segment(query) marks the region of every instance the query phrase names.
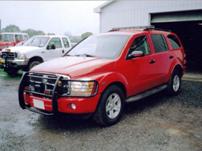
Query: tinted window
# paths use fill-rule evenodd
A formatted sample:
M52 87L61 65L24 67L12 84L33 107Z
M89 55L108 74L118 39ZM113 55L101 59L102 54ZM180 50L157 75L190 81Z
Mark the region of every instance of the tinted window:
M167 45L163 36L159 34L154 34L151 36L154 46L155 50L158 54L158 52L162 52L168 50L168 49Z
M147 41L147 40L146 36L141 36L137 38L136 38L133 43L130 49L130 51L142 51L145 55L150 53L149 48Z
M168 38L171 44L173 49L177 49L181 47L180 43L176 36L172 35L168 35Z
M86 39L70 51L68 55L75 55L79 56L86 55L96 56L96 57L112 59L118 57L120 54L123 48L128 40L130 36L128 35L99 35L97 36L91 36Z
M67 39L68 38L62 38L63 42L65 48L68 48L69 47L69 43Z
M61 40L58 38L52 38L49 43L49 46L54 45L55 45L56 48L62 48Z

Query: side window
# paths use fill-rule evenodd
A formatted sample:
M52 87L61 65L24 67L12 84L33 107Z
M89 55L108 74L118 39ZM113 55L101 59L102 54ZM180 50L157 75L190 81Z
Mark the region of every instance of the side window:
M168 49L168 47L166 42L163 36L164 35L158 34L153 34L152 36L151 34L152 41L154 45L155 51L156 53L161 52L167 51Z
M17 35L19 34L15 35L15 38L16 42L23 41L23 36L21 35Z
M62 46L60 38L52 38L49 42L48 46L55 45L56 50L58 48L62 48Z
M69 43L67 39L68 38L62 38L63 42L65 48L69 48Z
M24 35L23 38L24 42L25 41L29 39L27 35Z
M149 47L147 41L147 37L145 36L141 36L137 38L136 38L133 43L130 49L130 51L141 51L146 55L150 53Z
M177 49L181 47L180 43L176 36L172 35L168 35L168 38L171 44L173 49Z

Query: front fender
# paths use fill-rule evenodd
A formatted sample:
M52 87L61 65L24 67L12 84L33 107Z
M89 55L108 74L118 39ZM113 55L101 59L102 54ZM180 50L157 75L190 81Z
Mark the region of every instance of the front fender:
M100 74L98 75L90 76L90 79L96 80L98 82L99 86L98 93L100 94L110 85L114 83L121 83L125 88L127 93L128 89L127 90L128 86L128 82L126 78L120 73L112 72L108 72L106 73Z

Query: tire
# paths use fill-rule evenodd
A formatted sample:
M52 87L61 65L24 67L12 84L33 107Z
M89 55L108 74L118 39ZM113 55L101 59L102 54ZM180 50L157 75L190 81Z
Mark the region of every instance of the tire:
M125 97L123 91L118 87L114 85L111 86L105 90L100 99L100 101L96 111L93 117L96 123L102 126L108 126L112 125L116 123L120 120L124 107L124 101Z
M5 71L9 76L13 77L17 76L18 72L18 69L6 69Z
M178 70L174 70L173 74L172 74L170 79L168 85L167 91L169 95L176 95L180 93L181 89L181 75L179 71Z
M41 63L42 63L42 61L36 60L31 60L28 65L27 70L29 71L35 66Z

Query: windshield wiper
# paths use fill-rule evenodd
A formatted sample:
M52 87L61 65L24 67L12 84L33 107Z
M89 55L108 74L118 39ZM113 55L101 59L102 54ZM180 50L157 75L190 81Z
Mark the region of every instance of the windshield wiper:
M95 57L95 56L88 54L78 54L74 56L80 56L91 57Z

